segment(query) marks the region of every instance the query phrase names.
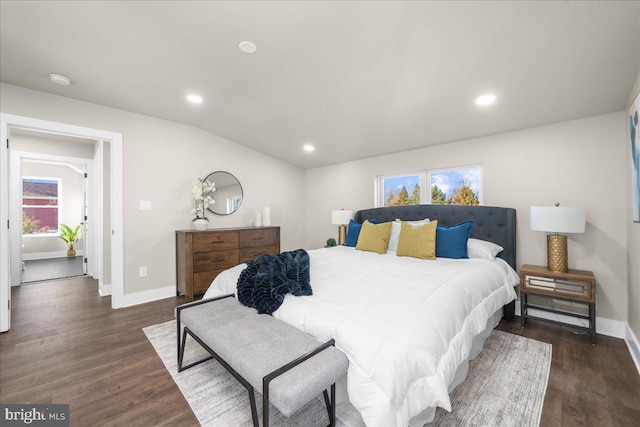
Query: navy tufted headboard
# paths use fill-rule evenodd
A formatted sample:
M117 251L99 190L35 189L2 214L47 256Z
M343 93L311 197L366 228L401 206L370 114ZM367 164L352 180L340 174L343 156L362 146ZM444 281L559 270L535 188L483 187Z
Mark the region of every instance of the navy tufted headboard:
M355 220L361 223L368 219L377 219L378 223L392 221L398 218L402 220L417 220L427 218L434 220L438 220L438 224L445 227L449 227L470 219L474 219L474 225L471 232L471 237L493 242L505 248L498 256L508 262L516 270L516 210L512 208L481 206L449 205L412 205L410 206L402 206L375 208L357 211L355 215Z

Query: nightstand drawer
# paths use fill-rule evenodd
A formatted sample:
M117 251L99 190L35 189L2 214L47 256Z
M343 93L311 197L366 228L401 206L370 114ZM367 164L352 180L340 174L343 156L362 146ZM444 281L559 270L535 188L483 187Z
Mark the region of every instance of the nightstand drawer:
M595 288L590 285L590 281L573 279L565 279L531 275L524 275L524 279L522 283L522 289L526 291L533 291L551 295L556 295L559 297L569 297L589 301L595 300L595 295L591 295Z
M528 319L534 319L559 324L566 324L568 319L562 320L559 316L588 320L588 326L575 326L571 321L572 327L587 330L591 335L591 343L595 346L596 338L596 280L594 275L591 271L575 270L570 269L566 272L551 272L545 266L523 265L520 270L520 307L521 325L524 329ZM588 309L588 315L572 311L567 311L555 308L552 301L550 307L542 305L538 302L529 300L530 296L540 297L567 301L586 305ZM545 315L546 312L556 314L556 318Z

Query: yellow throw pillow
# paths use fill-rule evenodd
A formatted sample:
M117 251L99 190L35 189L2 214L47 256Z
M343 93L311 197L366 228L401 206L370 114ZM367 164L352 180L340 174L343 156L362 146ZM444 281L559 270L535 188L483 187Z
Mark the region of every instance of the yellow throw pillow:
M379 224L373 224L368 221L364 221L356 246L356 249L359 250L375 252L381 254L387 253L386 252L391 230L391 222Z
M406 222L402 222L397 251L397 256L408 256L423 259L436 260L436 230L438 222L434 220L427 224L417 227L413 226Z

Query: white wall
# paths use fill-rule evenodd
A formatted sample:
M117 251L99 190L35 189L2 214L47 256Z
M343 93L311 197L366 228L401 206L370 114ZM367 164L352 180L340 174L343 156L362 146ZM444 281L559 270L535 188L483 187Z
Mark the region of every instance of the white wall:
M64 223L73 228L81 222L82 218L83 194L83 176L76 171L65 165L54 164L36 163L25 161L23 165L23 176L29 176L53 178L60 178L59 206L58 219L60 223ZM68 248L66 243L59 238L57 234L48 235L41 234L37 235L23 235L22 239L23 247L23 255L30 254L38 254L56 252L65 252ZM76 246L76 250L82 251L84 238L80 238Z
M68 137L69 140L64 140L60 138L49 138L45 132L38 136L35 136L34 133L22 134L18 131L11 134L11 150L53 155L79 158L92 159L94 151L94 144L89 142L72 142L73 137Z
M111 203L110 199L111 185L111 168L110 143L104 141L103 145L102 166L102 192L101 196L102 208L102 259L100 276L104 285L111 285L111 239L108 238L111 232Z
M239 178L244 190L244 200L237 213L225 217L210 215L211 227L252 226L255 212L265 206L271 207L273 225L280 225L282 250L294 249L301 245L303 234L301 219L304 207L300 200L304 191L304 173L302 169L196 128L146 116L8 85L3 83L1 87L0 112L123 133L124 140L124 290L128 294L175 286L175 230L189 228L192 217L191 187L194 177L204 177L212 171L225 170ZM151 200L152 211L138 211L139 200ZM148 266L148 277L138 278L138 266Z
M337 237L337 227L330 224L330 210L343 208L356 210L373 207L375 176L473 164L483 164L484 205L513 207L517 209L517 265L528 264L546 265L546 235L530 230L529 208L533 205L553 205L556 201L566 206L583 206L587 213L587 233L569 236L569 268L593 270L598 281L597 300L597 316L627 322L627 177L626 168L628 145L625 136L625 114L620 112L601 116L393 154L306 171L306 225L305 246L311 248L322 246L328 237Z
M631 181L631 169L632 165L629 126L627 121L627 154L626 163L628 172L627 177L628 189L627 193L628 207L627 232L627 238L628 252L627 256L628 262L628 306L629 318L628 322L636 337L640 340L640 223L633 223L632 206ZM632 90L629 97L628 105L632 105L631 104L640 91L640 72L639 72Z

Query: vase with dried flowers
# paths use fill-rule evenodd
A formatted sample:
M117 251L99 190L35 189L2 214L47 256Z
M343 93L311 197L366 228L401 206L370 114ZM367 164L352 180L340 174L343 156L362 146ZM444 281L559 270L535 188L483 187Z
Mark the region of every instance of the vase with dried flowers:
M195 206L192 212L196 214L192 221L193 227L198 230L203 230L207 228L209 221L205 214L207 207L215 203L215 200L209 195L216 191L215 183L209 182L199 178L194 181L194 185L192 189L192 193L195 201Z

